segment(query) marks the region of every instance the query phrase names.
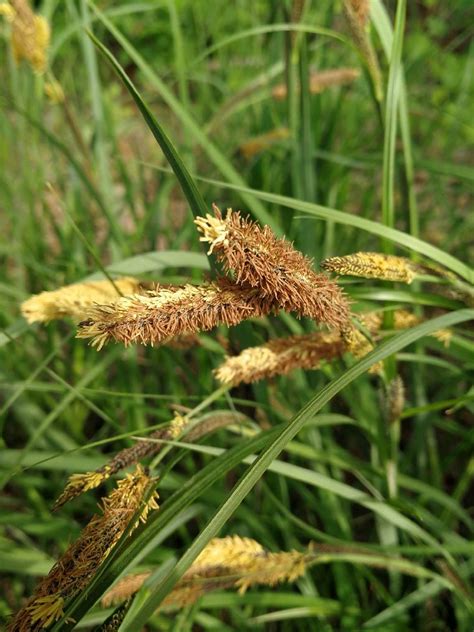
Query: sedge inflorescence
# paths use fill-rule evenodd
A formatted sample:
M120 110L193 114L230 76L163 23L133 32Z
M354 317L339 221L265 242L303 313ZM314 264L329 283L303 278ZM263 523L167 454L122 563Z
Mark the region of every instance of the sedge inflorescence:
M32 67L35 72L42 73L46 70L47 64L47 55L50 39L50 27L48 22L43 16L35 14L32 10L27 0L10 0L10 3L4 2L0 4L0 15L4 15L11 23L11 47L14 58L18 62L24 60Z
M229 536L224 538L215 538L207 545L169 595L164 600L162 606L178 608L194 603L201 595L218 589L237 588L241 594L254 585L265 585L272 586L285 582L293 582L304 574L308 564L315 556L309 551L302 552L294 551L268 552L257 540L235 536ZM106 594L101 604L106 607L115 603L119 603L135 594L152 573L145 572L130 575L123 578Z
M225 272L231 275L237 284L258 289L261 296L285 311L294 312L300 317L305 316L333 327L341 327L347 322L349 315L349 305L339 286L325 275L314 272L311 261L284 239L277 238L268 226L261 227L255 222L241 216L240 212L229 209L224 219L219 209L214 205L214 216L208 214L205 218L199 217L194 221L202 235L201 240L210 244L209 253L215 253Z
M8 632L36 632L46 627L63 616L63 606L66 600L74 596L87 585L97 569L128 528L130 533L137 527L140 521L145 522L150 511L158 508L156 491L150 494L153 481L139 464L135 471L118 482L116 488L107 496L103 498L100 507L101 513L94 516L82 531L78 539L74 541L56 563L47 576L40 581L33 595L22 609L17 614L9 625Z

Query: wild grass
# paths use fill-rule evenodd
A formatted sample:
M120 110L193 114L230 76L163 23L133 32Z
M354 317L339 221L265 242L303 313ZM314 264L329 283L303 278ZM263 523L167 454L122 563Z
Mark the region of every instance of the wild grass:
M18 0L1 6L0 210L2 272L0 278L0 420L3 444L0 454L0 615L7 623L36 594L31 627L47 621L48 629L193 630L472 630L473 621L473 357L472 190L474 171L468 159L473 91L468 1L437 2L239 2L211 12L207 1L106 2L44 0L11 31L27 3ZM179 333L175 326L184 291L206 304L207 293L225 273L233 292L260 306L238 317L209 319L209 312L188 312ZM146 497L133 497L116 533L97 526L116 516L108 500L130 481L137 461L148 468ZM98 351L81 335L104 315L116 325L117 308L130 317L130 305L135 312L123 335ZM133 582L133 600L117 606L103 596ZM139 527L136 522L157 488L161 503ZM333 310L326 320L318 302L323 292ZM87 569L74 590L63 589L82 568ZM242 212L212 216L212 204ZM192 331L198 335L170 342L170 335ZM345 322L343 295L350 300L351 321ZM217 549L220 563L203 563ZM45 19L52 31L45 49ZM64 294L42 294L68 285Z

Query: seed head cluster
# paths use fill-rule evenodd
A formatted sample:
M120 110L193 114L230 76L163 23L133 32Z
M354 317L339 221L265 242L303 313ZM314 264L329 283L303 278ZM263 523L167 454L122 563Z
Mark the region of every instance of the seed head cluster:
M309 92L312 94L318 94L333 86L345 85L351 83L360 76L360 71L355 68L335 68L311 73L309 79ZM272 95L274 99L279 100L287 99L287 86L284 82L274 86L272 90Z
M224 219L218 207L214 205L214 216L199 217L194 221L202 235L201 240L210 244L209 253L214 252L227 274L232 275L236 284L247 287L258 288L260 296L271 301L281 309L311 318L336 328L343 326L348 321L349 309L347 301L338 285L323 274L318 274L313 271L311 261L284 239L277 238L268 226L262 227L230 209Z
M156 345L179 334L191 334L212 329L218 325L233 326L245 319L267 315L274 308L271 301L261 297L258 289L250 287L241 287L222 277L217 281L197 286L189 285L173 288L169 287L123 297L113 303L93 306L88 312L88 318L80 323L77 337L82 338L92 338L92 344L100 350L110 339L128 346L135 343Z

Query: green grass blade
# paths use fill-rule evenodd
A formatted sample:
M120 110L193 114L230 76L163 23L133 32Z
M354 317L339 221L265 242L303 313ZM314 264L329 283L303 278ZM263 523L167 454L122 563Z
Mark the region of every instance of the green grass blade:
M174 585L185 572L211 539L216 536L257 482L288 443L315 414L346 386L362 374L374 363L382 360L422 337L444 327L448 327L474 318L474 310L459 310L424 323L408 331L402 333L381 345L338 378L331 382L303 407L290 423L275 433L271 431L272 442L261 454L236 485L233 490L186 552L163 581L151 594L129 625L133 624L136 629L141 629ZM152 522L133 540L133 545L123 552L124 560L117 559L119 550L112 557L117 566L116 570L121 572L130 561L132 548L139 552L156 535ZM85 593L92 602L108 587L106 581L99 588L97 579ZM76 610L68 610L66 615L76 617L78 608L76 603ZM84 594L78 599L78 604L85 601Z

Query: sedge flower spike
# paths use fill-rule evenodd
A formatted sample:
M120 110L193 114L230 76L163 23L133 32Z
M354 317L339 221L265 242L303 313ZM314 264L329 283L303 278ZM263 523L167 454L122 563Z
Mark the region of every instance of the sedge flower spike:
M13 56L17 62L24 60L38 73L42 73L46 70L47 64L47 52L50 40L50 29L49 24L43 16L38 15L33 12L27 0L10 0L10 6L3 2L0 6L0 14L4 14L11 23L11 45Z
M179 287L159 288L155 291L149 291L142 295L131 295L105 305L97 305L90 309L87 320L80 323L77 338L92 338L92 343L99 351L110 339L128 345L135 343L156 345L180 334L190 334L212 329L218 325L233 326L248 318L266 316L274 307L271 301L262 297L258 289L250 287L242 288L223 278L200 286L187 285Z
M91 307L95 303L105 303L117 299L120 293L126 295L141 292L141 286L139 281L130 277L116 279L112 284L110 280L93 281L73 284L65 286L53 291L45 291L32 296L21 304L22 314L29 323L43 322L70 317L76 320L80 320L84 318Z
M335 272L336 274L379 279L410 284L421 271L421 266L418 265L406 258L374 252L359 252L357 253L340 257L332 257L322 262L322 267L328 271Z
M284 375L298 368L303 369L317 369L323 361L329 361L341 356L344 350L344 343L338 330L329 332L317 332L310 334L273 339L263 345L247 348L238 355L233 357L229 357L213 372L220 383L236 385L240 383L251 383L262 379L266 379L279 375Z
M130 527L130 533L137 527L140 521L145 522L150 510L158 509L156 492L148 494L152 481L139 464L134 472L118 482L117 486L109 495L102 499L101 513L93 517L83 530L77 540L73 542L53 567L47 576L41 580L31 598L13 619L8 627L8 632L38 632L63 616L63 606L66 600L76 595L86 587L98 568L127 529ZM136 521L130 525L131 520L138 515Z
M304 574L308 565L315 556L310 552L284 551L275 553L265 550L260 543L250 538L242 538L238 536L230 536L223 538L215 538L210 541L169 595L164 600L162 606L177 608L192 604L202 595L217 589L236 588L241 594L254 585L267 585L272 586L284 582L293 582ZM105 607L121 602L136 593L152 573L146 572L124 577L106 594L101 603Z
M262 227L247 218L242 218L239 212L228 209L225 219L216 205L214 205L214 216L199 217L194 221L202 234L201 241L210 243L209 253L215 253L225 272L233 276L236 284L245 287L258 288L260 295L286 311L295 312L300 317L305 316L337 328L343 326L349 319L349 305L339 286L323 274L316 274L312 268L312 261L299 252L287 240L277 238L268 226Z

